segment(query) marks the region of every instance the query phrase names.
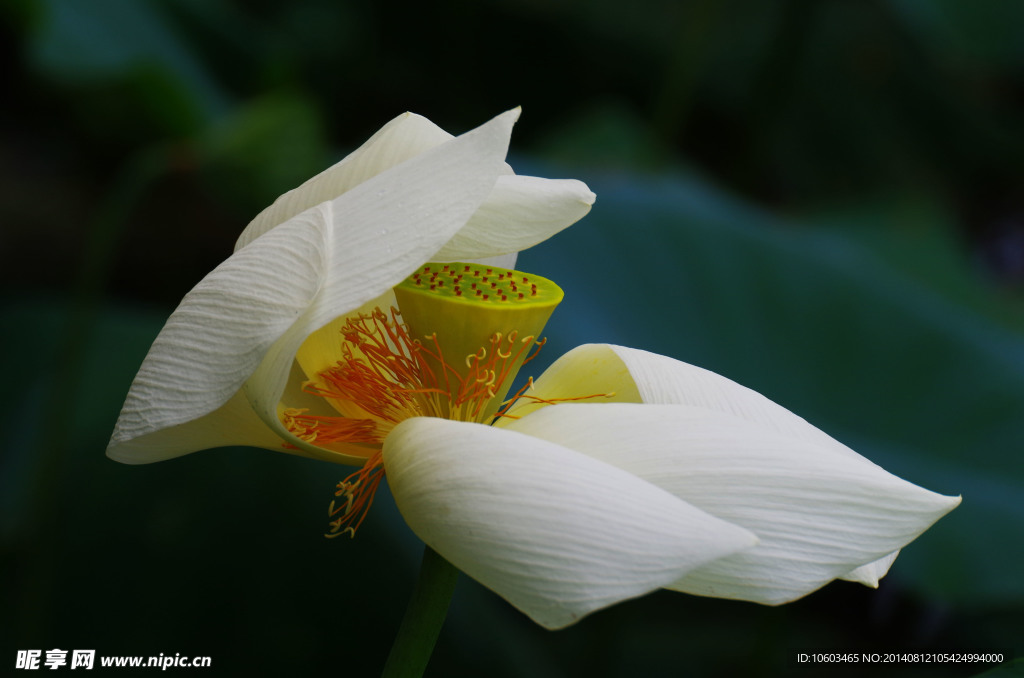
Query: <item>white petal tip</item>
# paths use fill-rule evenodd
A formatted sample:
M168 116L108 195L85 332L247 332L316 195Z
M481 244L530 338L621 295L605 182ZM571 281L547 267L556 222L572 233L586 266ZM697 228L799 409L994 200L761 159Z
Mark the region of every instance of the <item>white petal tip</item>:
M137 446L125 446L112 441L108 446L105 452L105 456L116 462L131 465L139 465L153 463L170 457L166 455L152 454L147 454L145 448L140 448Z
M929 525L933 524L948 514L959 506L962 501L962 495L953 496L943 495L926 490L917 486L911 485L915 490L925 493L931 497L931 512L933 519Z

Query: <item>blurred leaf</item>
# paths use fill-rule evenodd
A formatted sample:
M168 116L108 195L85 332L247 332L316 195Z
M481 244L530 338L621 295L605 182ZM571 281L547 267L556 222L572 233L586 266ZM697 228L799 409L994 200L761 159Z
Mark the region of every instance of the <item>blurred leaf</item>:
M967 259L965 243L956 234L957 225L949 207L926 195L904 195L885 199L863 200L855 204L808 211L799 221L807 228L835 230L853 242L864 247L909 278L956 305L971 309L1002 326L1019 333L1024 332L1024 298L1014 297L1008 289L995 287L995 276L986 269L986 264L977 253Z
M1024 677L1024 658L1018 658L995 668L976 675L975 678L1019 678Z
M548 361L577 343L600 341L625 344L666 354L713 370L766 394L899 475L939 492L964 495L964 504L903 552L891 575L923 594L968 605L1004 605L1024 602L1024 584L1017 567L1024 558L1024 542L1008 536L1024 533L1024 462L1019 453L1024 435L1024 340L975 310L945 298L898 269L898 259L883 259L841 233L818 232L779 220L720 193L694 177L588 180L598 197L593 213L581 224L521 257L519 266L556 279L566 291L566 300L549 324Z
M8 436L9 452L2 461L11 471L1 474L4 517L24 519L26 512L21 503L30 500L24 493L31 485L22 481L35 471L36 455L49 426L56 425L71 432L72 445L87 441L103 444L112 430L118 409L116 403L122 402L132 379L164 319L154 315L105 313L93 332L77 336L77 341L86 343L78 354L83 357L82 365L68 365L58 353L67 330L69 305L48 299L30 297L4 303L0 308L0 336L4 337L0 357L0 382L5 386L0 396L0 425L12 433ZM67 393L56 400L73 405L66 412L50 412L43 409L53 403L55 392L66 387L65 374L78 368L82 374L74 381L89 394ZM64 454L61 459L79 463L78 455ZM101 454L102 445L93 451Z
M103 97L106 106L143 105L151 117L173 133L183 134L196 129L227 110L227 99L158 2L135 2L131 0L93 0L83 3L72 0L43 0L30 25L29 53L36 68L49 78L79 87L119 81L132 84L135 101L123 101L118 97Z
M54 637L97 649L99 654L176 652L212 656L222 675L283 674L321 675L336 667L338 654L345 653L346 667L356 675L373 675L382 664L409 591L421 546L406 528L384 492L358 541L324 539L326 507L343 467L260 450L231 448L191 455L165 463L135 466L114 463L102 454L128 387L167 314L105 307L97 314L93 331L78 338L86 343L77 390L66 390L61 376L68 367L56 352L61 333L67 331L67 304L55 299L30 298L0 304L0 379L0 422L6 432L0 464L0 570L4 584L0 589L0 651L13 653L17 647L47 646ZM52 426L67 431L58 473L43 486L33 483L40 443ZM59 522L34 535L32 519L41 505L57 505ZM34 568L37 541L51 545L49 568ZM23 598L24 591L52 590L49 607L38 597ZM42 409L55 392L62 398L60 411ZM42 627L25 624L25 610L43 617ZM340 637L358 639L360 653L352 653ZM373 573L373 585L354 585L368 572ZM244 632L225 634L222 629L242 627Z
M1024 43L1021 39L1021 27L1024 22L1024 4L1010 0L999 0L987 2L964 3L957 0L888 0L888 5L938 58L955 62L959 66L970 66L976 64L1018 66L1024 64Z
M589 108L546 136L533 150L550 162L565 165L634 170L649 170L663 164L667 156L667 149L661 146L644 121L626 107L609 105Z
M329 163L326 150L327 145L319 113L314 102L295 94L279 93L252 100L210 128L200 139L199 152L207 168L207 178L216 191L224 193L253 215L281 194L323 170Z

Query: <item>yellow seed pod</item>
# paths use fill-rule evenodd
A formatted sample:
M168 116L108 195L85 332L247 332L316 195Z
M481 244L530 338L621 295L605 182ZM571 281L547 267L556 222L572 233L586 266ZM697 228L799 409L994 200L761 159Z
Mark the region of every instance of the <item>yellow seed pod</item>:
M515 377L554 309L562 300L563 292L554 282L538 276L498 267L463 263L427 263L394 289L402 317L412 337L420 341L427 350L429 368L435 370L437 382L447 388L452 398L446 417L474 421L488 421L505 397ZM459 411L459 407L474 408L469 411Z

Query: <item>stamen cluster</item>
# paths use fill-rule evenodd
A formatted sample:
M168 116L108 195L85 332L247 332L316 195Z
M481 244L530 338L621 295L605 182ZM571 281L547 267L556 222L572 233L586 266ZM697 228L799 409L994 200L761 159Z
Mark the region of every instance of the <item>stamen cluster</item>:
M383 474L380 451L385 436L402 420L416 416L431 416L483 423L495 416L489 405L519 365L532 359L545 341L529 336L520 339L517 332L491 334L488 345L465 357L464 365L456 366L446 361L436 332L421 339L412 337L397 308L391 308L389 315L377 307L372 313L354 316L342 327L342 359L303 386L306 392L323 398L344 416L309 414L309 410L287 409L282 420L288 430L304 441L329 449L335 443L367 445L367 464L337 485L336 497L346 498L341 504L332 501L329 512L333 519L328 537L354 533L365 516ZM523 356L533 346L533 354Z

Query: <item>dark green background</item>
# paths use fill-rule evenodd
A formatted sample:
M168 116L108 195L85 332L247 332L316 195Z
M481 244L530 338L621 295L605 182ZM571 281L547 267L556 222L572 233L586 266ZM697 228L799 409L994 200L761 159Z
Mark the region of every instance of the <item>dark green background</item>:
M0 36L7 100L0 112L0 304L0 447L0 666L12 671L16 649L96 649L100 655L210 655L217 675L375 675L385 656L413 583L421 548L383 491L356 540L325 541L326 507L343 468L261 451L227 448L141 468L115 464L102 454L128 386L154 335L182 295L223 258L248 220L281 193L344 155L397 113L412 109L457 134L522 104L510 159L520 173L583 178L599 196L590 217L520 258L520 267L554 279L566 289L538 369L575 344L604 340L649 349L712 369L771 396L897 474L939 492L964 495L963 505L906 549L878 591L843 582L779 609L662 592L600 612L564 632L543 631L475 582L462 579L429 676L975 675L983 666L801 667L794 656L805 651L992 651L1024 655L1024 318L1021 314L1024 283L1024 2L939 0L531 1L410 3L51 0L0 4Z

